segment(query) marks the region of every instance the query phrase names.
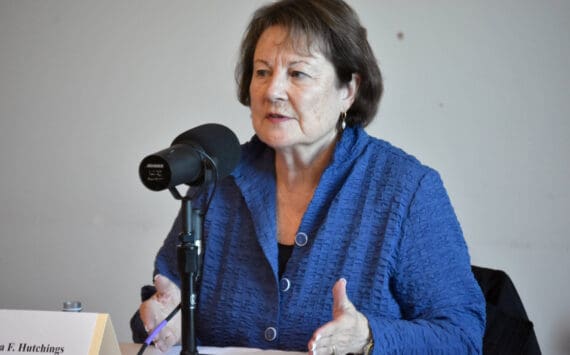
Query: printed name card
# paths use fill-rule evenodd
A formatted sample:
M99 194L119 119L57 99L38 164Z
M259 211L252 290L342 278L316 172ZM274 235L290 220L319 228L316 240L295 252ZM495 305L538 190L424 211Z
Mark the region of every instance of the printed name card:
M0 355L9 354L84 355L108 354L110 355L121 354L109 314L19 310L0 310Z

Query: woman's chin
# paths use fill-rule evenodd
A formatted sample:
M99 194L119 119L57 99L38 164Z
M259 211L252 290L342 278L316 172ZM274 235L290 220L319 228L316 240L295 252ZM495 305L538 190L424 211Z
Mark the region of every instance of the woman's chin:
M271 130L261 130L256 132L260 140L269 146L275 149L283 148L291 145L295 143L294 138L290 133L284 130L278 129L273 129Z
M293 144L290 139L287 138L289 137L270 137L272 138L264 139L262 138L261 140L270 147L276 150L286 149L287 148L292 146Z

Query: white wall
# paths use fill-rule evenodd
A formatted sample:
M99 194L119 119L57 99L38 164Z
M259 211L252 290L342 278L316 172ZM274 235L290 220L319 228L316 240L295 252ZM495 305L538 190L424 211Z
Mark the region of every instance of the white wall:
M139 286L150 282L153 258L179 206L167 192L153 193L140 184L136 167L144 155L167 146L175 135L198 124L215 121L231 127L244 142L252 133L247 110L236 103L233 70L240 37L251 13L263 1L150 1L0 0L0 308L60 309L62 300L79 298L90 312L110 312L120 340L130 340L128 319L138 305ZM417 2L356 0L350 2L360 13L385 76L386 93L377 119L368 132L393 142L441 172L459 216L475 264L506 270L514 281L528 310L545 354L570 353L570 305L568 217L570 166L567 155L570 151L569 55L570 3L562 0L444 1Z

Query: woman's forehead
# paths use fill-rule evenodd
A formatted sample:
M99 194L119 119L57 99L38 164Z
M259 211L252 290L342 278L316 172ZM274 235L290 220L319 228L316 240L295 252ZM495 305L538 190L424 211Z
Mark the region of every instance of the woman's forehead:
M273 40L275 45L294 52L300 56L308 57L323 56L323 40L319 37L298 29L292 28L287 28L282 26L276 25L267 28L261 35L257 43L256 50L261 40Z

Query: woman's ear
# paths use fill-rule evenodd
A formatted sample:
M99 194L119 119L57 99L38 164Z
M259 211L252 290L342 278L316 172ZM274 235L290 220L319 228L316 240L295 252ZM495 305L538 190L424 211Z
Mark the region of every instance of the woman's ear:
M342 111L346 112L352 105L355 100L359 87L361 78L359 74L353 73L350 81L344 85L343 95L342 99L344 102L345 109Z

